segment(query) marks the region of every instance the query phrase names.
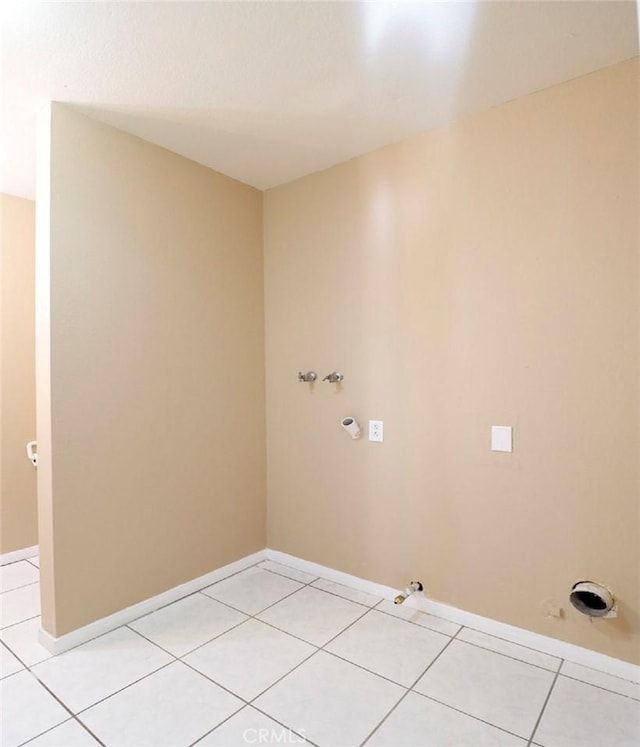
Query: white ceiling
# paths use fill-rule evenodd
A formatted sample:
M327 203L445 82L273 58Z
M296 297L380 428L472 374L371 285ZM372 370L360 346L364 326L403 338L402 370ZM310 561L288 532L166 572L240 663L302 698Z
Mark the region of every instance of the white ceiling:
M27 197L34 197L36 111L41 100L69 101L96 117L262 189L282 183L463 116L638 55L636 2L426 2L140 2L36 3L23 0L2 0L1 48L2 76L0 138L0 190Z

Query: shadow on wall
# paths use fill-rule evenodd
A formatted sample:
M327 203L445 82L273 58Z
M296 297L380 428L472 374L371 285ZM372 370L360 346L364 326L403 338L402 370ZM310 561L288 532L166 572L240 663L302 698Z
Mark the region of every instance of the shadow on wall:
M0 421L0 555L37 545L37 527L36 471L26 457L25 445L36 436L35 399L35 205L33 201L0 193L0 245L2 272L0 276L1 298Z

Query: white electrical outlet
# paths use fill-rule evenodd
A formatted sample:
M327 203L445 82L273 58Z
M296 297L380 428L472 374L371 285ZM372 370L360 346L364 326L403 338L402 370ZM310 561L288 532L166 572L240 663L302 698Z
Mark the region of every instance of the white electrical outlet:
M383 421L375 420L369 420L369 441L383 442Z

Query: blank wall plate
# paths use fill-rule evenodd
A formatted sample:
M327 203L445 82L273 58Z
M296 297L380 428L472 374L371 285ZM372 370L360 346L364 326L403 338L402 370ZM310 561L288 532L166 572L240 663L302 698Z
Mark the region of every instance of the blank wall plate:
M491 447L492 451L509 452L513 451L512 426L491 426Z

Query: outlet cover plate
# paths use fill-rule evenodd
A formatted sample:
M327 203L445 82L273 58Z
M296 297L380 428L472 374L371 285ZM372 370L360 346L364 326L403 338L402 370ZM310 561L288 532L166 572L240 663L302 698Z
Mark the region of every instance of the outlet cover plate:
M369 441L379 442L383 442L383 421L375 420L369 420Z

